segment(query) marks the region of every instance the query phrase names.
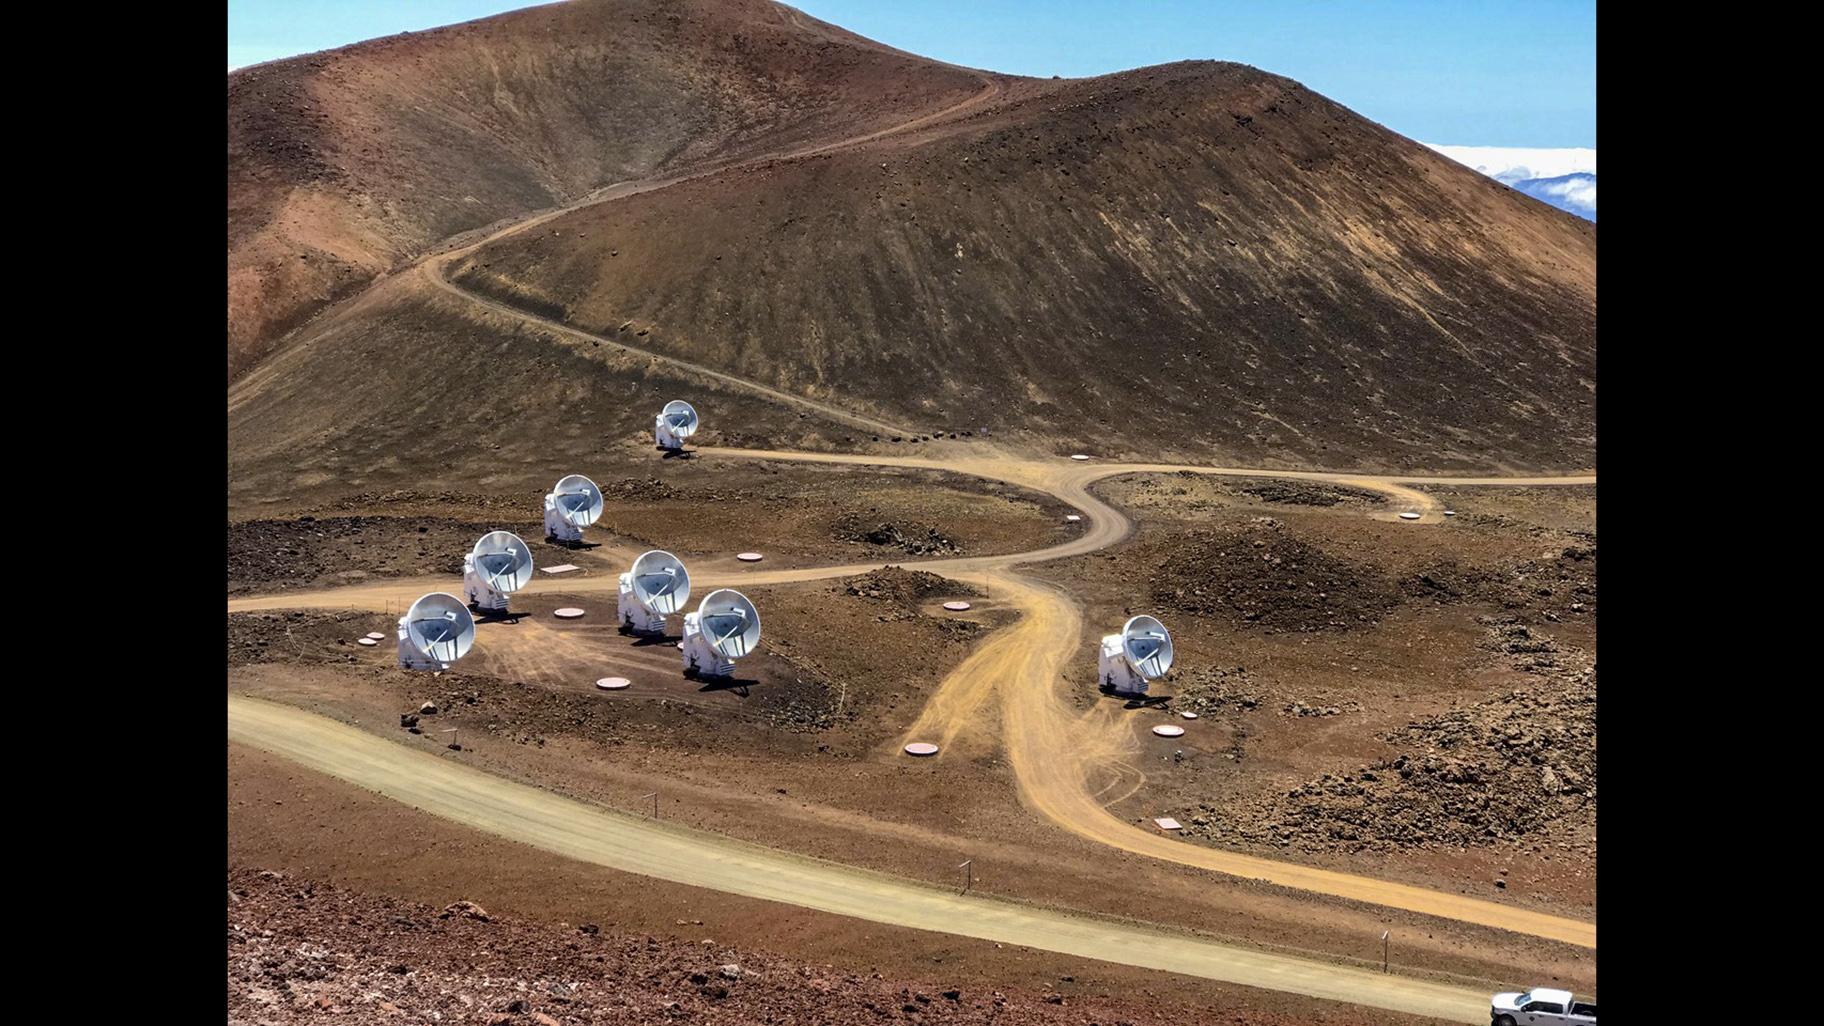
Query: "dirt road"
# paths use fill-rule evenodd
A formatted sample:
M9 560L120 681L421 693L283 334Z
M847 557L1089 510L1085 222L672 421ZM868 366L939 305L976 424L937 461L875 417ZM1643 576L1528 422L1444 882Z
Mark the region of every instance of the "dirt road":
M1132 725L1101 707L1084 716L1073 716L1059 688L1062 661L1077 648L1081 620L1074 602L1056 589L1013 571L1015 567L1097 551L1124 540L1133 530L1132 520L1088 491L1097 480L1130 473L1196 473L1328 482L1376 491L1423 514L1417 525L1444 519L1435 500L1408 485L1456 483L1462 479L1415 476L1394 478L1340 473L1117 463L1088 465L1061 459L1035 459L1004 455L945 460L863 455L715 449L701 451L705 458L768 459L948 470L1045 491L1084 512L1086 531L1070 541L1028 553L909 562L904 565L954 577L990 577L995 594L1021 615L1018 623L991 636L940 685L904 738L938 742L943 748L982 726L982 713L998 694L1002 737L1023 798L1037 812L1075 834L1136 854L1279 885L1595 948L1595 924L1428 889L1208 848L1156 834L1113 817L1091 788L1091 777L1119 771L1136 749ZM451 580L427 579L233 600L228 611L316 607L402 610L426 590L448 590ZM807 582L866 573L875 563L780 570L743 569L732 561L691 568L701 588ZM580 594L616 591L619 581L611 574L566 581L535 580L526 591ZM1537 486L1594 484L1593 474L1561 477L1477 478L1477 485Z
M228 739L261 749L447 819L573 859L653 877L872 921L988 940L1460 1022L1477 1023L1487 1018L1487 995L1483 990L1408 978L1215 943L1195 936L1040 910L986 898L958 894L593 807L419 752L293 707L233 696L228 699Z

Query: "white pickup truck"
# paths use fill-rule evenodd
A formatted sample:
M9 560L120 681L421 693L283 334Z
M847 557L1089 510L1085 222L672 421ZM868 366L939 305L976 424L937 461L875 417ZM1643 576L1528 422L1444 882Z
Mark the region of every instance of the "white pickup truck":
M1507 992L1494 995L1491 1004L1491 1026L1593 1026L1597 1023L1596 1006L1593 1002L1577 1002L1570 991L1536 988L1528 992Z

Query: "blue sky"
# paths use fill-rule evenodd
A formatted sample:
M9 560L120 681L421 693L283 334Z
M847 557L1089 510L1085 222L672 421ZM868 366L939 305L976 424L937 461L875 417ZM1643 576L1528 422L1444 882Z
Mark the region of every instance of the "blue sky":
M1217 2L1202 0L800 0L793 7L904 50L960 64L1019 74L1084 76L1183 59L1235 60L1293 78L1404 135L1430 143L1514 147L1595 147L1595 8L1593 0L1454 0ZM229 68L337 46L358 40L483 17L527 4L481 0L230 0L228 7Z

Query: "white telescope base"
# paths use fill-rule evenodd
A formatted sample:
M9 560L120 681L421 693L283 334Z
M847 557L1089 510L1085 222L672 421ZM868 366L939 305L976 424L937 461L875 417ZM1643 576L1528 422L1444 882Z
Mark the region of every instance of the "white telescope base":
M666 627L666 617L649 611L639 603L632 585L632 573L622 573L619 577L618 617L621 625L641 634L663 634Z
M404 669L438 672L447 670L449 665L421 652L411 643L406 619L402 617L398 622L397 635L397 653L400 667Z
M685 615L681 646L684 666L687 673L693 670L701 677L724 677L733 675L735 667L734 661L723 658L710 644L699 626L697 613L693 612Z
M580 542L582 538L582 529L566 521L557 506L553 495L547 495L545 499L544 524L547 537L561 542L572 543Z
M673 451L681 451L684 447L684 441L673 434L662 413L655 418L655 441L658 448Z
M1118 695L1145 696L1148 688L1148 681L1135 671L1123 654L1122 635L1116 634L1101 637L1099 653L1099 680Z
M506 613L509 605L508 595L493 588L482 574L475 569L472 553L464 558L464 580L465 598L472 607L485 612L494 613Z

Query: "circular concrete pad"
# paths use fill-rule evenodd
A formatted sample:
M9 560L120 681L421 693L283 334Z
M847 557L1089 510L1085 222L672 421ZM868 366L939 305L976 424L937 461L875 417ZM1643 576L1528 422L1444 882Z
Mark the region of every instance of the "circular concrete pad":
M618 677L607 677L596 680L596 687L607 690L616 690L628 688L631 683L629 679Z
M376 646L378 642L372 638L365 637L358 639L357 643L360 645L370 647Z
M1190 720L1194 720L1200 718L1198 713L1187 711L1182 711L1180 714L1183 719Z
M1455 510L1445 510L1443 515L1447 517L1453 517L1457 515Z
M956 612L965 611L971 608L971 604L964 601L951 601L943 603L943 608L947 610Z
M1080 522L1083 518L1077 514L1070 514L1065 517L1066 522Z
M383 633L379 632L371 632L364 636L377 642L378 641L382 640L387 636Z
M921 757L935 755L939 750L937 745L925 742L917 742L906 745L904 750L908 754Z
M1073 454L1070 458L1076 461L1086 461L1092 458L1091 456L1084 454Z
M1181 736L1186 732L1183 727L1172 725L1160 725L1152 728L1152 731L1155 735L1163 737L1177 737Z
M744 552L737 555L737 559L744 562L757 562L763 560L763 554L755 552Z
M1422 518L1420 513L1408 511L1399 513L1399 517L1404 520L1414 521Z
M555 610L554 615L559 618L569 619L580 618L585 615L585 610L577 607L563 607Z

